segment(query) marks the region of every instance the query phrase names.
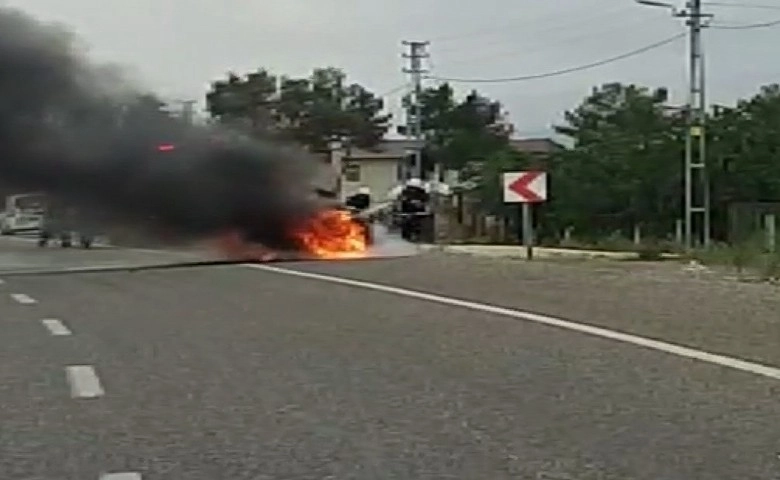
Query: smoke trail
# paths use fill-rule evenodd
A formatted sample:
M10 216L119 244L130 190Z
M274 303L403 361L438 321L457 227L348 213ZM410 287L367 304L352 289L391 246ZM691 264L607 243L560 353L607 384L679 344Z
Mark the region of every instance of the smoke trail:
M310 215L318 206L309 193L313 162L303 154L269 143L233 138L225 142L214 142L214 136L223 134L212 128L188 126L175 119L149 114L130 115L126 102L138 94L98 66L89 63L78 51L73 37L63 29L39 22L18 11L0 8L0 181L15 188L40 190L109 212L112 216L143 223L181 235L204 236L234 229L272 248L291 248L290 225ZM158 144L172 143L178 147L173 152L158 152Z

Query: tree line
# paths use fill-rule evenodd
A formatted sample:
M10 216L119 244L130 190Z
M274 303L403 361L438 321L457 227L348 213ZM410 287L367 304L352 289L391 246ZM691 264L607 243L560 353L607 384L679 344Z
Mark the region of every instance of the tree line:
M566 112L564 125L556 127L557 132L570 138L574 147L555 156L550 167L552 199L549 215L553 224L574 226L578 231L598 233L640 225L647 234L659 238L668 235L683 212L684 184L683 160L688 111L669 104L667 89L612 83L595 88L575 109ZM729 206L738 203L780 203L780 87L776 85L762 86L755 95L729 106L713 106L707 113L705 121L707 172L710 186L713 238L724 241L729 239Z
M550 199L538 212L544 235L553 236L570 227L580 235L596 237L640 225L646 236L663 237L669 235L682 214L684 179L683 161L687 111L669 103L668 90L618 82L597 86L576 106L565 113L563 123L554 127L558 134L567 137L571 146L544 158L535 158L514 149L509 141L514 133L500 102L473 90L459 98L447 82L424 89L420 99L421 124L425 141L422 164L429 172L435 164L459 172L460 184L471 186L484 214L515 215L501 203L500 173L511 169L544 168L550 175ZM213 82L205 98L211 120L258 135L271 135L298 143L315 152L326 150L334 137L360 148L373 148L381 142L392 125L381 96L358 84L349 81L341 69L331 67L314 69L310 75L300 78L276 74L264 68L245 75L230 74ZM706 142L714 237L725 239L728 228L728 207L735 202L780 202L780 85L761 86L755 95L729 106L715 106L706 113Z

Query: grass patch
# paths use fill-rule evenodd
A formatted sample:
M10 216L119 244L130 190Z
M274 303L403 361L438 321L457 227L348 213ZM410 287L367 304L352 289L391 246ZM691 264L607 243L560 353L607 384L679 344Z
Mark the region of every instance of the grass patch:
M762 237L756 237L734 245L715 245L707 249L702 249L692 252L690 258L705 265L730 267L740 279L776 282L780 279L780 251L772 252L768 250Z
M680 248L673 242L651 238L647 238L638 244L618 234L613 235L595 241L590 243L571 239L562 241L556 246L559 248L589 250L609 252L629 252L636 253L637 257L628 260L651 261L659 261L668 260L671 255L680 253Z

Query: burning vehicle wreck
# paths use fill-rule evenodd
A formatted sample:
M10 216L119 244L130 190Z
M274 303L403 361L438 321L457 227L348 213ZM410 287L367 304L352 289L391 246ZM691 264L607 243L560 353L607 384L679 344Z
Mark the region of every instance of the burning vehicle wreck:
M302 260L328 260L358 258L365 258L373 242L373 235L370 223L355 216L348 210L335 207L324 209L305 221L291 228L291 235L296 241L290 248L275 249L264 246L259 236L253 236L251 232L236 230L220 235L214 245L230 259L251 261Z
M222 235L217 240L216 247L231 259L252 261L305 260L328 260L365 258L375 239L373 222L369 216L339 200L334 187L327 185L332 182L323 182L330 172L326 171L323 176L322 172L311 187L318 208L309 215L287 225L285 232L291 241L288 248L278 249L270 248L264 245L265 233L251 230L235 230Z

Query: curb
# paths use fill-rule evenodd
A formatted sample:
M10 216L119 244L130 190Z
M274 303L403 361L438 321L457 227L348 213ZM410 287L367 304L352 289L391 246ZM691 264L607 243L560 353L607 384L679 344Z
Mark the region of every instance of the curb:
M426 252L435 252L495 258L526 259L526 252L524 247L503 245L457 245L435 244L421 244L420 250ZM579 259L635 260L640 259L640 254L636 252L619 252L540 247L534 247L535 258ZM673 254L662 254L661 259L676 259L681 257Z

